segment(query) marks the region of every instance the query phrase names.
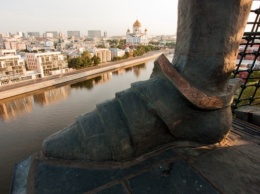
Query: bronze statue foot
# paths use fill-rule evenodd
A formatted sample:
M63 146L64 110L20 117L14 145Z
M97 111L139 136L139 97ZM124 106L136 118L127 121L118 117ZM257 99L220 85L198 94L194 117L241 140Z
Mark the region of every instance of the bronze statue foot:
M127 160L141 155L176 140L186 140L211 144L221 141L230 130L232 121L232 117L230 105L232 101L232 97L236 89L240 84L239 80L229 81L229 75L234 69L239 46L251 6L253 0L180 0L178 7L178 26L176 47L172 65L163 55L156 61L152 75L149 80L132 84L130 89L117 93L114 99L97 105L96 110L79 117L76 122L67 128L47 138L43 143L43 153L49 157L65 159L104 161L111 160Z
M184 140L195 141L203 143L215 143L221 141L231 128L231 113L229 103L232 96L228 93L226 98L220 97L209 97L192 87L184 84L185 80L180 84L174 81L176 77L180 83L181 77L163 54L156 61L152 78L146 81L133 83L130 89L117 93L115 99L107 101L98 105L95 111L91 112L79 117L76 122L65 129L45 139L43 146L43 152L46 156L65 159L86 160L104 161L111 160L127 160L141 155L173 141L178 140ZM194 92L191 94L187 94L182 90L183 84L187 90ZM206 98L217 100L213 103L203 104L204 102L208 102ZM203 96L204 98L202 103L200 98Z

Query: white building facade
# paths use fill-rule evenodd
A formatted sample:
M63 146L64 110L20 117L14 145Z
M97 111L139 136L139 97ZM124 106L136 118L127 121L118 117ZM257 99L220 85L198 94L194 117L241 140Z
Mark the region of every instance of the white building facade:
M22 80L26 75L26 71L25 64L24 60L22 59L20 55L16 55L16 52L13 50L0 50L0 85L7 84L11 82L14 82Z
M46 75L52 75L64 73L68 71L68 65L67 58L59 52L49 52L45 53L26 53L26 58L27 66L29 70L37 70L41 75L41 77L44 77Z
M124 50L117 48L110 48L112 60L114 57L123 57L125 54L125 50Z
M147 29L143 30L145 31L143 33L141 29L142 25L141 24L137 19L133 25L133 32L131 33L129 29L127 30L126 35L126 44L134 46L143 45L147 45L148 43L147 33Z

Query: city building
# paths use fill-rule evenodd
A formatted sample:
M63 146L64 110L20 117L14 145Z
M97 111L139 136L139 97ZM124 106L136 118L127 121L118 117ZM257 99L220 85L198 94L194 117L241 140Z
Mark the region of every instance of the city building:
M0 56L11 56L16 55L16 51L15 50L11 50L3 49L5 50L0 50Z
M112 60L114 57L123 57L125 54L125 50L124 50L117 48L110 48Z
M20 55L16 55L16 51L14 50L0 50L0 85L6 84L11 82L15 82L21 80L25 77L26 77L26 72L25 63L23 59L22 59Z
M67 31L67 36L68 38L75 37L80 37L80 31Z
M64 51L66 48L66 43L62 42L58 42L60 43L57 43L56 48L56 50L60 51Z
M36 70L40 73L41 77L43 77L47 75L51 75L60 74L68 71L68 67L67 58L59 52L48 52L46 53L27 53L25 54L26 58L27 66L29 70Z
M59 32L58 35L59 41L62 41L65 37L63 33L61 32Z
M17 42L16 45L16 49L19 50L25 50L26 48L26 44L23 42Z
M94 48L92 51L93 55L95 55L100 58L100 62L102 63L111 61L112 57L111 55L111 51L109 49L103 48Z
M106 30L104 33L104 38L107 38L108 36Z
M54 38L53 35L53 33L45 33L42 35L46 38Z
M58 32L56 31L47 31L44 33L44 37L49 38L57 38L58 36Z
M37 51L41 49L40 47L34 45L34 44L30 44L26 46L26 49L30 52Z
M4 48L7 50L16 50L16 42L12 41L5 41L4 44Z
M255 45L249 47L245 45L240 45L239 48L239 53L237 56L236 65L238 66L239 64L239 70L245 72L240 72L239 76L240 75L246 75L246 77L248 76L248 72L247 70L252 68L252 70L260 70L260 57L257 55L256 55L259 51L259 45ZM242 40L241 44L245 44L245 40ZM257 44L259 40L255 40L255 43ZM243 52L246 51L245 53Z
M54 42L49 40L46 40L44 43L45 46L49 47L53 47L54 46Z
M88 37L93 38L101 38L101 31L99 30L88 30Z
M4 48L8 50L25 50L26 48L26 44L22 42L12 41L5 41L4 44Z
M17 34L19 37L23 37L23 32L17 32Z
M0 39L3 39L7 37L6 34L0 34Z
M40 33L38 32L27 32L27 35L30 37L36 37L34 38L40 37Z
M11 32L6 32L6 37L11 37Z
M127 30L126 35L126 44L136 46L141 44L143 45L147 45L148 43L147 33L147 29L143 30L145 31L143 33L141 29L142 25L141 24L137 19L133 25L133 31L131 34L130 29Z

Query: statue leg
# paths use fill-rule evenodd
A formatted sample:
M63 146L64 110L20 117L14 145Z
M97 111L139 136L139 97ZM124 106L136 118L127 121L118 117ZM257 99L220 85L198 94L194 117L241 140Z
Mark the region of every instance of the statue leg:
M78 118L76 122L67 128L45 139L43 143L43 152L46 156L65 159L104 161L111 160L127 160L141 155L171 142L178 140L196 141L203 143L215 143L221 141L230 130L232 121L230 105L234 91L239 85L239 81L228 81L229 76L235 65L238 48L251 6L252 0L193 0L179 0L177 44L174 58L172 64L163 56L157 59L150 79L146 81L133 83L130 89L117 93L114 99L99 104L95 110Z

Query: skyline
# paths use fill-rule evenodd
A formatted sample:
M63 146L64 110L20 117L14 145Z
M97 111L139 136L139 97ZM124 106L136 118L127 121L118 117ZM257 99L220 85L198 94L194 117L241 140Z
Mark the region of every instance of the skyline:
M93 1L89 2L82 0L58 0L54 1L48 0L43 1L35 0L25 0L21 1L17 0L5 1L1 3L0 10L1 14L6 17L0 17L1 28L0 33L5 33L9 32L13 34L17 33L18 31L25 32L38 32L43 33L46 31L60 31L65 34L69 31L80 31L81 35L87 35L88 30L101 30L103 36L105 30L109 36L125 35L128 27L132 33L132 30L133 23L138 19L142 25L142 30L147 29L149 35L171 35L176 34L177 22L177 7L178 1L166 0L161 0L160 5L143 0L134 0L122 3L120 0L98 1Z

